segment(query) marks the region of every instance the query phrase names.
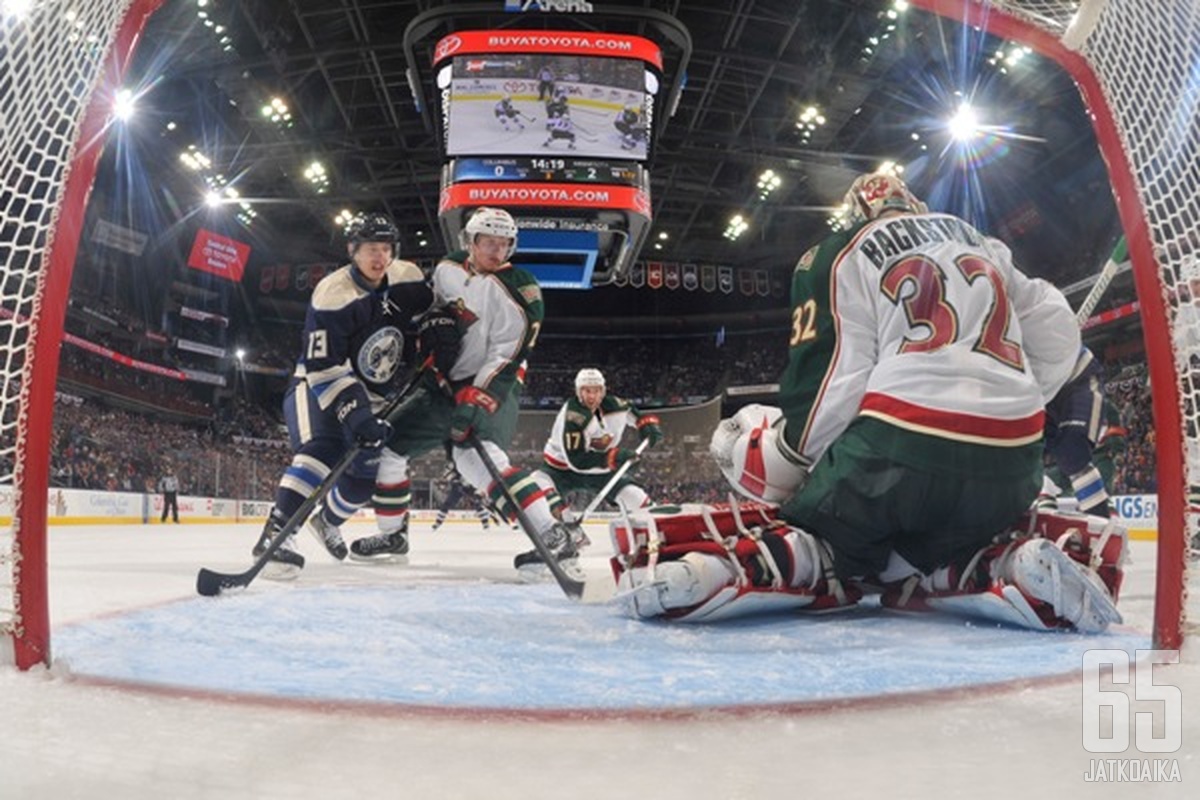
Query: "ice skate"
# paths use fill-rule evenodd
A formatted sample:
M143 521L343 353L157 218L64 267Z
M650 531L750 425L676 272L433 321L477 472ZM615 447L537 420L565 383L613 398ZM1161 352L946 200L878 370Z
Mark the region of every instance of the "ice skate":
M326 520L323 513L323 509L319 508L307 521L305 527L333 558L339 561L346 560L348 550L339 528Z
M381 533L361 538L351 543L349 556L352 560L363 562L376 562L407 563L407 554L409 550L408 533L407 528L387 534Z
M578 545L587 541L587 537L577 525L561 523L556 523L540 537L568 576L576 580L584 580L584 575L578 563ZM531 583L544 581L552 575L536 548L517 555L514 559L514 567L522 581Z
M293 580L299 575L305 564L305 557L295 549L295 535L291 534L271 555L261 574L265 578L273 580ZM252 550L252 555L257 559L266 551L277 533L282 527L282 523L272 514L269 518L256 544Z

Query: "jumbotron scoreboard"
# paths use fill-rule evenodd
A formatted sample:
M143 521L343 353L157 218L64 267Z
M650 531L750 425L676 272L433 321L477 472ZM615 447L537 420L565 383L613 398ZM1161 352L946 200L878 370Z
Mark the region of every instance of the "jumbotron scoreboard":
M521 234L514 262L534 273L546 288L589 288L628 271L649 234L652 216L648 165L653 158L664 63L659 46L645 37L592 31L464 30L442 37L436 45L432 67L437 92L434 118L440 123L439 140L445 153L438 213L443 236L453 246L472 211L481 206L503 207L514 216Z

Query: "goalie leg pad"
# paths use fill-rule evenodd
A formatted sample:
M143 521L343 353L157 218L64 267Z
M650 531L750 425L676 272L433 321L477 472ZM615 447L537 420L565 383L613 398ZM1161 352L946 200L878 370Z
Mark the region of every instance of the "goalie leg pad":
M653 570L640 567L626 572L618 581L618 590L628 601L624 608L632 617L645 618L661 616L673 609L686 608L700 605L725 587L734 584L736 575L726 561L720 557L693 552L678 559L658 564Z
M1103 632L1111 623L1120 623L1122 618L1105 586L1093 571L1077 563L1050 541L1043 539L1034 539L1017 546L1007 567L1005 577L1027 597L1046 603L1055 617L1069 623L1077 630L1084 633Z
M1097 573L1115 602L1118 598L1124 574L1123 568L1128 558L1128 528L1117 519L1093 515L1052 511L1031 511L1020 520L1017 527L1021 535L1033 535L1050 539L1073 559Z

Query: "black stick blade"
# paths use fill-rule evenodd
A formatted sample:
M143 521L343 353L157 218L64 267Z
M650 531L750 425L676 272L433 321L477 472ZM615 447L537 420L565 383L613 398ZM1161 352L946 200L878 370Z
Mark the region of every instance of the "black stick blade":
M217 596L228 589L243 588L249 583L245 574L235 575L220 573L202 567L197 574L196 590L200 595L208 597Z

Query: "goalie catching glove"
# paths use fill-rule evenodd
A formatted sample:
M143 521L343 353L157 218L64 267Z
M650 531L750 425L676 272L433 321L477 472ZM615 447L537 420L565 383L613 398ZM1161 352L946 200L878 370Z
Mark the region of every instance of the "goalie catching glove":
M374 416L366 402L361 398L352 396L341 401L336 408L336 416L351 434L359 445L367 449L379 449L386 443L392 434L392 428L389 423Z
M450 371L458 357L461 344L461 334L455 314L445 310L427 313L419 323L417 331L417 348L422 362L432 359L433 368L444 378L448 378Z
M713 434L710 444L710 452L725 477L736 491L749 499L771 503L779 503L786 500L802 487L808 477L808 470L800 457L786 443L783 436L784 418L779 408L751 403L732 417L721 421Z
M465 442L478 428L481 423L492 416L499 409L499 401L487 391L473 385L468 385L459 390L455 395L456 404L451 420L449 434L451 440L457 443Z

